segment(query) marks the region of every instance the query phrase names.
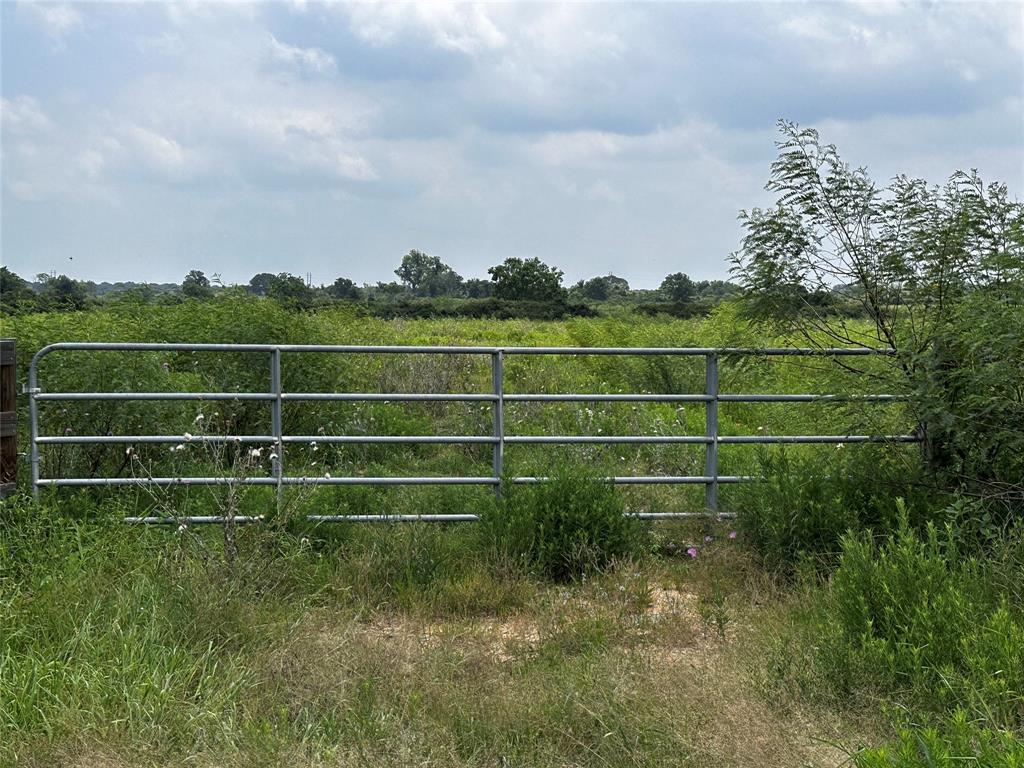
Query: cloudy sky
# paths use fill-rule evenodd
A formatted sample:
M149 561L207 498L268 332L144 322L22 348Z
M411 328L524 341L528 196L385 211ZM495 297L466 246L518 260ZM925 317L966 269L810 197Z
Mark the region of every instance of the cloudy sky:
M438 255L465 276L485 276L486 268L510 256L536 256L565 270L568 281L614 271L638 287L655 287L667 272L684 271L698 278L723 277L739 238L737 210L769 202L763 187L774 152L775 121L782 116L819 129L850 160L883 181L901 171L940 183L955 169L973 167L1024 197L1024 3L984 3L446 4L26 3L2 3L2 262L24 276L54 269L82 279L179 281L193 267L242 283L257 271L311 273L316 284L345 275L361 283L385 280L410 247Z

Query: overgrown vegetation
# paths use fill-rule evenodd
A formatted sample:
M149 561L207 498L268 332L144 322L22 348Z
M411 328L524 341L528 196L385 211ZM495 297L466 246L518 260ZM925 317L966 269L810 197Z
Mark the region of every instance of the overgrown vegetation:
M484 511L481 522L481 534L486 544L502 557L543 576L559 581L580 577L606 568L618 559L641 557L644 553L643 526L638 519L625 516L626 510L621 497L611 485L584 466L564 463L551 466L547 482L530 485L512 485L507 488L500 504Z
M816 131L785 122L768 189L779 194L775 208L743 214L748 234L733 264L746 289L746 313L798 334L812 344L885 345L894 349L895 366L871 374L907 396L922 441L921 463L895 485L884 463L847 481L845 462L831 462L829 480L805 481L772 458L765 462L768 495L747 498L748 527L774 561L790 561L799 548L828 549L847 520L851 527L813 639L825 679L847 692L866 687L895 705L902 731L898 745L869 751L857 757L861 766L1019 765L1023 759L1024 661L1021 518L1024 509L1024 356L1024 205L1009 199L1005 185L983 183L976 173L955 173L943 188L900 176L883 191L865 173L844 163L833 145L822 144ZM865 310L870 326L851 324L829 304L838 282ZM935 514L952 496L952 521L940 528ZM870 537L871 530L885 539L879 547Z
M762 479L719 489L736 522L642 522L622 512L693 511L701 507L700 486L614 488L598 479L610 475L701 475L701 450L679 445L508 446L504 467L509 476L550 476L551 483L503 484L500 500L489 487L291 488L278 515L271 487L45 493L41 506L19 497L0 506L0 763L22 764L605 765L838 765L849 756L861 768L1024 765L1024 309L1024 215L1002 188L959 173L941 190L904 178L882 191L811 132L785 124L771 188L780 194L776 209L752 212L736 266L746 293L682 320L703 298L686 275L670 275L642 318L614 309L629 289L612 275L563 289L558 271L530 261L506 262L495 277L530 287L537 310L498 321L501 308L530 302L488 294L425 253L402 261L387 321L356 307L357 287L338 281L330 307L306 303L295 280L257 275L245 296L190 275L188 301L78 303L74 284L48 285L52 312L11 314L5 331L18 338L22 378L31 353L54 340L593 346L890 345L895 355L822 361L722 356L722 392L892 393L896 402L720 403L721 434L917 434L924 443L789 446L781 450L722 444L720 472ZM152 352L46 358L41 379L49 391L266 391L265 356ZM284 364L286 391L489 392L487 359L293 355ZM186 435L266 434L266 407L242 400L212 403L40 403L44 434L171 433ZM568 362L540 357L506 359L507 392L701 392L701 359L577 357ZM47 446L43 474L175 475L267 472L270 453L231 445L216 449L187 437L175 446ZM474 404L316 402L284 407L290 434L490 434L491 412ZM298 475L489 475L491 446L331 445L287 446L284 466ZM663 403L582 405L507 402L508 434L702 435L704 407ZM462 526L311 524L306 514L411 514L481 512L481 522ZM176 519L190 514L267 515L264 525L133 527L119 521L140 512ZM5 272L5 308L29 297ZM599 314L570 307L582 301L603 303ZM487 319L453 318L478 305Z

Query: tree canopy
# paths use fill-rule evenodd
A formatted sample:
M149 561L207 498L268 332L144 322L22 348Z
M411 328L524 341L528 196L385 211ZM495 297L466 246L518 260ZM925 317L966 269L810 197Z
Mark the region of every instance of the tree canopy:
M494 296L501 299L543 301L563 301L566 297L566 292L562 285L563 272L547 265L535 258L525 260L513 257L507 259L501 264L488 269L494 284Z

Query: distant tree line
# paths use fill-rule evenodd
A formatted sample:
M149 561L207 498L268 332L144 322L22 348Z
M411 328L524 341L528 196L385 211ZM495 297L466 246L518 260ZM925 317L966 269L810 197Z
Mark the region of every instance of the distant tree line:
M633 290L626 279L610 274L581 280L569 287L564 286L564 272L535 258L509 258L487 270L488 279L465 278L438 257L413 249L403 256L394 273L398 280L359 285L347 277L338 277L332 284L315 286L300 277L286 272L255 274L245 286L226 286L217 274L209 276L199 269L190 270L180 284L78 282L65 275L38 274L32 283L0 267L0 310L8 313L81 310L90 305L110 301L173 303L185 300L207 300L224 293L244 291L252 295L273 299L292 309L308 309L337 302L358 302L372 313L387 317L466 316L503 316L559 317L575 314L594 314L591 305L605 303L625 304L645 314L667 313L681 315L698 314L712 308L718 301L739 294L739 287L726 281L694 281L681 271L666 276L658 290Z

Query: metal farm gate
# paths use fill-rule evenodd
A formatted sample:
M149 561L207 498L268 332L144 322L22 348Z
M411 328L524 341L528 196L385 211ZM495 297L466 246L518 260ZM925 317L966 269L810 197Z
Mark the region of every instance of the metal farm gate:
M137 343L59 343L48 345L35 354L29 368L30 449L31 485L36 499L43 487L159 485L218 485L235 483L278 487L302 485L487 485L500 492L506 446L525 444L696 444L704 446L704 472L697 476L614 476L606 479L614 484L696 484L705 486L705 510L696 513L668 512L637 513L638 517L653 518L719 514L718 486L757 478L719 474L719 446L732 444L917 442L917 435L719 435L719 403L891 402L901 398L890 393L850 396L823 394L744 394L719 392L719 360L724 357L746 356L767 357L800 356L835 357L892 354L892 350L867 348L820 349L499 347ZM266 353L268 360L268 387L262 392L47 392L39 382L39 360L58 351ZM488 393L379 393L282 391L282 360L291 353L319 353L341 355L478 355L490 359L492 387ZM38 403L45 401L161 401L262 401L270 404L267 431L261 435L79 435L41 435ZM274 456L268 475L248 477L41 477L40 452L48 445L178 443L188 440L209 443L230 441L271 446ZM705 360L704 392L654 394L550 393L506 393L503 361L507 356L570 356L599 355L624 356L697 356ZM488 435L286 435L282 428L282 403L297 401L477 402L490 404L492 427ZM483 444L492 446L492 468L488 476L302 476L286 474L286 446L312 443ZM629 403L652 402L704 403L705 430L703 435L507 435L504 416L506 402L546 402ZM311 516L316 521L382 521L389 520L460 521L476 520L473 514L441 515L395 515ZM512 483L543 483L544 477L512 477ZM135 518L140 522L169 522L162 518ZM191 522L223 522L212 518L191 518Z

